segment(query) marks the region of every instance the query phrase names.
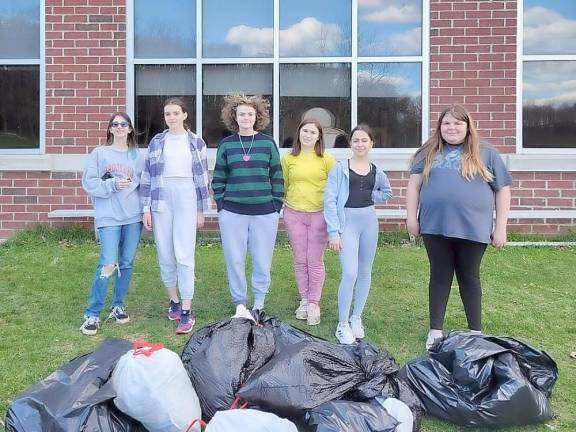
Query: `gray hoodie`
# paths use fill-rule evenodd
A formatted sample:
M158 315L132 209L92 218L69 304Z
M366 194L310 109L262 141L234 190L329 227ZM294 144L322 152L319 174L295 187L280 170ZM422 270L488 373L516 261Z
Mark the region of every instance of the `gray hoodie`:
M142 214L139 197L138 190L144 160L139 151L131 151L125 152L116 150L109 146L99 146L92 151L86 161L82 181L83 188L90 195L94 207L96 227L125 225L142 221ZM121 190L116 189L116 181L123 178L131 178L131 183L128 188Z

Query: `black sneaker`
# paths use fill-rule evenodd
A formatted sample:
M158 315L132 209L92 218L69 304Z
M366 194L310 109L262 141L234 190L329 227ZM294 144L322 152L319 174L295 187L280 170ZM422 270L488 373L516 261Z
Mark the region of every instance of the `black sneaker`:
M117 323L122 324L129 323L130 319L123 306L119 305L120 306L115 306L111 308L111 312L106 320L107 321L113 318L115 319Z
M84 316L85 321L84 322L80 328L81 332L85 335L95 335L97 332L100 324L100 320L99 317L91 316Z

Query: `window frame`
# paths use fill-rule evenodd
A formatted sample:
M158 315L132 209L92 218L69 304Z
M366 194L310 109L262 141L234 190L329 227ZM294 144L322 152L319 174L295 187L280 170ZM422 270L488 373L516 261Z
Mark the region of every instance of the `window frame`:
M349 63L351 74L351 125L357 125L358 101L358 84L357 79L358 63L420 63L421 69L422 127L421 135L423 143L429 136L430 37L430 0L422 0L422 45L421 56L386 56L370 57L358 56L358 0L351 0L351 30L352 48L350 56L327 57L281 57L279 48L280 34L280 0L273 0L273 57L203 58L202 34L203 28L202 0L196 0L196 58L134 58L134 44L135 40L134 25L135 0L128 0L126 6L126 56L127 71L126 76L127 111L133 118L135 105L135 64L161 64L168 65L185 64L196 65L196 132L201 136L203 129L202 94L203 84L203 66L221 64L273 64L273 102L272 106L273 116L273 137L278 144L280 136L280 64L326 63ZM412 155L422 143L418 143L417 147L407 148L373 148L375 154L387 154ZM330 149L336 158L341 158L348 154L348 149ZM208 149L209 154L214 153L216 149Z
M523 38L524 34L524 0L518 0L517 9L517 33L516 38L517 42L516 71L516 93L517 97L516 104L516 154L531 154L540 155L544 154L553 155L565 154L576 155L576 147L572 148L524 148L523 143L523 83L524 62L549 61L576 61L576 54L523 54L524 42Z
M10 149L0 148L0 155L41 155L45 153L46 107L46 75L45 52L46 33L45 22L45 0L39 0L39 25L40 29L39 33L40 37L39 44L39 58L13 59L4 59L0 58L0 66L38 66L39 71L39 110L38 114L39 116L38 147L26 149Z

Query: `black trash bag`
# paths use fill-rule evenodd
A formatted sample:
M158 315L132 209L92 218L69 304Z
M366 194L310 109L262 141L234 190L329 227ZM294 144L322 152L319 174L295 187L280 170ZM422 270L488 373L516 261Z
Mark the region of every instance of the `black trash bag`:
M398 377L399 366L391 355L385 351L380 351L370 343L360 342L349 345L336 345L291 326L287 323L276 318L270 318L264 322L264 326L273 330L276 346L275 355L299 342L324 342L336 346L350 354L356 361L361 369L367 372L365 378L341 398L354 401L363 401L378 396L397 398L406 404L412 411L414 418L414 431L419 430L420 420L425 410L419 399L406 382Z
M383 406L376 401L361 402L338 400L325 403L307 412L306 419L311 432L395 432L398 423L386 410Z
M354 358L339 346L327 342L317 341L301 341L286 348L276 355L266 364L256 371L238 392L240 398L262 409L288 418L301 415L306 411L328 401L339 398L362 382L365 378L362 370Z
M211 419L217 411L229 409L234 401L237 392L240 387L251 374L270 359L274 352L274 338L271 331L247 319L230 319L211 324L197 331L190 339L184 348L181 358L199 399L202 411L203 418L207 420Z
M407 364L401 371L401 376L405 376L423 403L427 412L435 416L464 426L479 427L502 427L543 422L555 416L547 399L550 394L557 378L557 366L553 359L545 353L512 338L470 334L465 332L452 332L442 341L434 345L426 355Z
M119 358L132 348L132 343L127 340L107 338L93 353L80 356L60 368L49 376L17 396L7 412L5 424L6 431L11 432L143 432L146 431L139 423L121 412L115 407L112 401L116 395L109 379Z

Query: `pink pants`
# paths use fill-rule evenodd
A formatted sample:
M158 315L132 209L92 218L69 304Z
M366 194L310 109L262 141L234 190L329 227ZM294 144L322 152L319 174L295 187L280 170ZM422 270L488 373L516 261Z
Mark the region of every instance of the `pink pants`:
M294 260L294 266L296 281L301 298L317 304L320 300L325 278L324 253L328 238L326 224L324 218L323 211L315 212L302 212L284 207L284 223L293 252Z

